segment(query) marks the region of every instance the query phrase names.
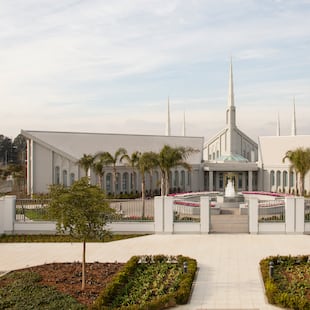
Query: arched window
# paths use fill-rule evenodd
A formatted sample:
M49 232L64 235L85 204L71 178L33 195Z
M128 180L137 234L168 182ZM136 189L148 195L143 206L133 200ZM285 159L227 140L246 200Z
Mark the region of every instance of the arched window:
M176 171L174 173L174 186L177 187L179 186L179 173L180 172Z
M281 185L281 172L279 171L277 171L276 176L276 185L279 186Z
M67 180L67 170L63 170L62 175L62 180L63 178L62 182L65 187L66 187L68 183Z
M106 176L106 190L108 193L111 192L112 174L110 173L109 172Z
M295 186L294 172L292 170L290 173L290 186L293 187Z
M270 173L270 182L271 186L274 186L275 184L275 172L272 170Z
M283 185L285 188L288 184L288 175L287 171L284 171L283 174Z
M75 180L75 175L76 174L72 173L70 175L70 185L74 185L73 184Z
M116 173L116 179L115 186L115 190L117 193L120 189L120 184L121 186L120 181L120 173Z
M128 180L129 176L127 172L126 171L123 175L122 182L122 190L123 192L127 192L128 186Z
M56 184L60 184L60 170L59 166L56 166L55 169L55 181L54 179L55 183Z
M185 172L183 169L181 172L181 186L184 187L185 185Z

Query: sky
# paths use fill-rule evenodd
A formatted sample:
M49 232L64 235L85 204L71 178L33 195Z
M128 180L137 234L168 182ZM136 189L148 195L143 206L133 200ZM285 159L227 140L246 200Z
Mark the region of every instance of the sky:
M170 97L171 135L181 135L184 112L186 121L186 134L190 136L203 136L207 141L225 126L225 112L227 104L229 68L230 58L233 64L235 101L238 127L257 142L257 136L276 135L276 122L279 114L281 135L290 135L294 97L296 106L297 134L310 134L310 0L285 0L162 0L0 0L0 134L13 138L22 130L40 130L146 134L165 135L167 102Z

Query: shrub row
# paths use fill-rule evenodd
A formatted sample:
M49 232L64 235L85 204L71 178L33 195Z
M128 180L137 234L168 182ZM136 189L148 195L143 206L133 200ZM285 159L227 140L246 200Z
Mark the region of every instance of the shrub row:
M155 256L134 256L127 262L123 268L101 294L93 306L93 310L102 309L106 310L115 309L113 303L118 296L123 294L124 287L127 286L131 287L135 284L131 284L134 280L134 275L140 264L145 264L149 266L153 264L177 264L179 270L179 274L175 279L176 283L171 283L171 286L175 288L170 292L167 288L163 288L168 292L165 294L156 296L152 299L143 304L139 305L135 303L140 299L136 295L136 300L132 300L129 305L117 307L117 309L131 310L140 309L154 310L163 309L180 304L187 304L191 291L192 283L194 279L197 268L197 261L188 257L180 256L175 257L174 259L168 256L160 255ZM183 265L185 261L187 264L187 272L183 272ZM145 281L147 281L147 277L145 277Z
M306 310L310 309L310 265L309 256L299 256L295 257L289 256L274 256L276 257L271 257L261 260L260 265L262 275L265 287L265 292L269 303L279 306L292 309L301 310ZM270 278L269 269L269 265L271 261L273 264L273 276Z

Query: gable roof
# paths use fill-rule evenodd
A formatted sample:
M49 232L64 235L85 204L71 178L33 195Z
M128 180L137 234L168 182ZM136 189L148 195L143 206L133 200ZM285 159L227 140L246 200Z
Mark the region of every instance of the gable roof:
M191 164L201 163L202 157L202 150L204 137L168 136L146 135L122 134L100 133L74 132L33 131L31 130L21 130L21 134L27 138L45 146L64 156L69 158L74 161L78 160L85 154L95 154L99 152L105 151L113 153L120 147L124 147L127 151L129 155L136 151L144 152L149 151L159 152L164 145L167 144L173 147L182 146L187 147L191 147L198 150L198 152L194 153L188 158L188 162Z

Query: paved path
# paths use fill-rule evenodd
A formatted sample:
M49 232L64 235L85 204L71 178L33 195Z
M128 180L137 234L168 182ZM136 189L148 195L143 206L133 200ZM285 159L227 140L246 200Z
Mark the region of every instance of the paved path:
M126 262L132 255L147 254L170 254L175 255L180 254L192 257L198 260L199 271L193 289L192 297L189 304L178 308L183 309L207 310L218 309L253 309L278 309L267 304L264 295L263 284L260 276L259 261L265 257L278 254L285 255L310 254L310 235L260 235L238 234L212 234L210 235L153 235L102 244L92 243L87 244L87 261L115 262L113 261ZM0 244L0 271L6 271L44 263L55 262L80 261L82 248L81 244L59 243L43 243L39 244L31 243L27 244Z

